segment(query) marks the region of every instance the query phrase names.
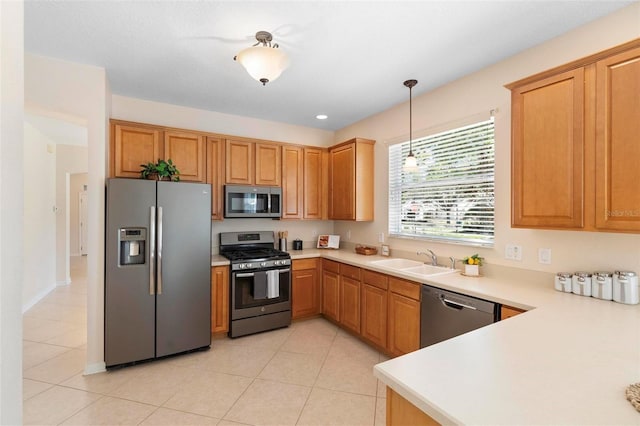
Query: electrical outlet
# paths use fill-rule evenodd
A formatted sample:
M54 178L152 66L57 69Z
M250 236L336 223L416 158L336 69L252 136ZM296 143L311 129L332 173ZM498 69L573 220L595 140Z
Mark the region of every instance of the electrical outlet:
M346 240L349 241L351 240L351 230L347 230L346 235Z
M512 244L507 244L505 247L505 259L511 260L522 261L522 247L518 245Z
M316 229L313 229L312 232L312 238L315 239L318 237L318 233Z
M380 234L379 232L378 241L380 243L384 243L385 241L385 236L383 232L381 232Z
M539 248L538 251L538 262L541 264L551 264L551 249L547 248Z

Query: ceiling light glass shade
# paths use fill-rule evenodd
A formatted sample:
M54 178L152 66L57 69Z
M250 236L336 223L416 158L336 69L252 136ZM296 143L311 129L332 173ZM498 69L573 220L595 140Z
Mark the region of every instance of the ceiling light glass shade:
M406 172L416 172L418 171L417 160L413 153L410 153L406 158L403 166L403 170Z
M255 46L244 49L237 54L236 59L244 67L251 77L265 85L269 82L273 81L278 78L281 74L289 65L289 60L287 54L283 51L277 48L262 46Z

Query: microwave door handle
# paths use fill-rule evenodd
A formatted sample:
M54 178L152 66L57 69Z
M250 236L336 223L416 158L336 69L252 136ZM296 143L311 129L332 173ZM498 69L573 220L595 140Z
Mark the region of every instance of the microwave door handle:
M269 192L267 196L268 203L267 208L267 212L270 213L271 213L272 209L272 205L271 207L272 201L271 203L272 196L270 192Z

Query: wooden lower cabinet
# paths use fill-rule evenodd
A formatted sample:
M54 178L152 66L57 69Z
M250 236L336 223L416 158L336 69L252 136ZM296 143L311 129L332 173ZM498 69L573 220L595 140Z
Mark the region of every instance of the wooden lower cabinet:
M322 312L326 317L338 322L340 319L340 286L339 263L323 259L322 263L323 267L322 278Z
M439 423L389 387L387 388L386 424L389 426L403 426L407 425L418 426L430 426L441 425Z
M229 266L213 266L211 274L211 333L219 333L228 332L229 326L229 307L230 303L229 298Z
M319 259L301 259L292 261L292 319L296 319L304 317L316 315L320 313L320 288Z
M367 270L362 270L361 308L361 336L368 341L379 347L386 349L387 345L388 312L388 277L383 274Z
M345 327L357 333L360 333L360 289L361 285L360 281L353 278L342 275L340 277L340 323Z
M388 340L387 349L391 355L398 356L420 349L420 284L411 282L390 277L389 282L390 290L388 294L389 299L388 304Z
M526 312L526 311L521 309L512 307L510 306L502 305L501 308L501 320L503 320L520 314Z

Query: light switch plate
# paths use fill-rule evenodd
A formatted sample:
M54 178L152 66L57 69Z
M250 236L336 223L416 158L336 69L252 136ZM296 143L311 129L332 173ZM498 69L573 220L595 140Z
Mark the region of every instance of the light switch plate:
M522 246L517 245L513 244L509 244L505 245L505 259L511 260L522 261Z

